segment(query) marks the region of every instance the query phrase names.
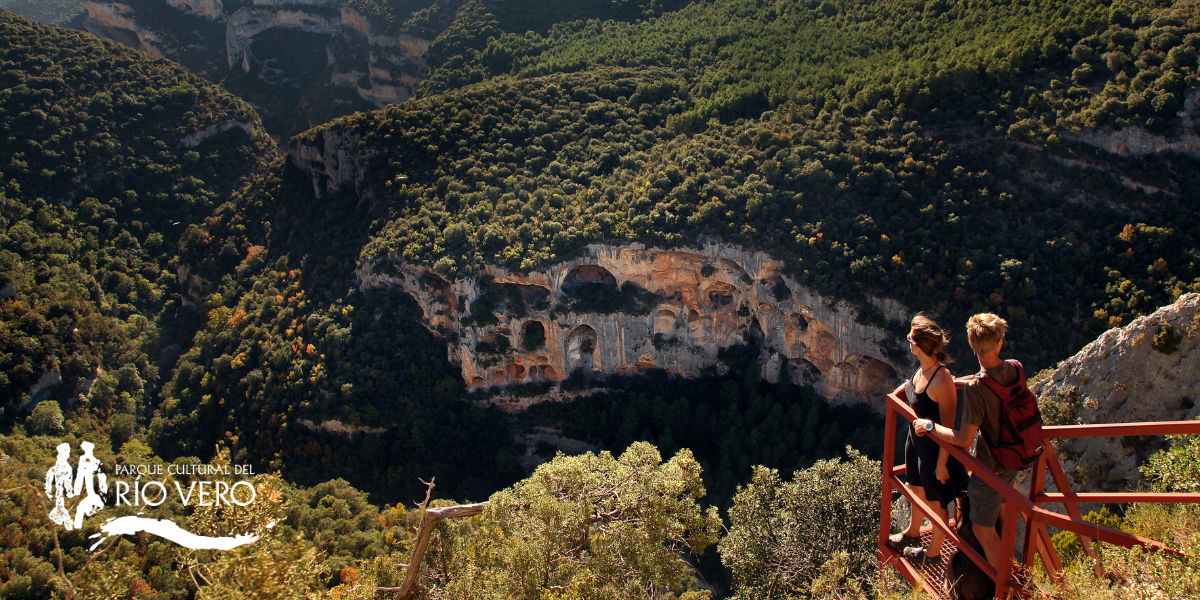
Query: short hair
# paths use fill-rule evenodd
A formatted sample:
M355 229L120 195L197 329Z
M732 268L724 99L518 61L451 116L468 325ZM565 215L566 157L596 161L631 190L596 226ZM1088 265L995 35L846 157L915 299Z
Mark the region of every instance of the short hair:
M996 352L998 343L1004 338L1008 325L1006 320L993 313L981 313L973 316L969 319L967 324L968 342L973 352L978 356L982 356Z

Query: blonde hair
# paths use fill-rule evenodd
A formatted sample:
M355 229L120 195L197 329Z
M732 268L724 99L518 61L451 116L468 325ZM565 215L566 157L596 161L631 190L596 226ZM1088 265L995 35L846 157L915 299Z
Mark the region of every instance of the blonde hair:
M911 320L912 339L925 355L933 357L940 362L948 364L954 361L941 349L951 340L943 330L931 319L922 314L918 314Z
M994 313L981 313L973 316L969 319L967 324L968 342L974 353L979 356L995 353L998 349L998 344L1004 337L1007 330L1007 321Z

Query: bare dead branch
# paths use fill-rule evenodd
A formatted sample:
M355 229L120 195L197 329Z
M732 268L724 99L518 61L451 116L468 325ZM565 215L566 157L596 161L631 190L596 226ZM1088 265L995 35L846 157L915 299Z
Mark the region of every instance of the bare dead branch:
M437 508L429 508L428 506L435 483L436 477L427 482L419 480L427 486L425 500L418 505L420 509L420 519L417 531L416 541L409 565L399 565L407 567L406 577L401 587L397 588L377 588L377 591L397 591L399 599L406 600L412 597L419 578L424 554L428 547L434 527L438 521L444 518L458 518L481 514L486 506L486 502Z

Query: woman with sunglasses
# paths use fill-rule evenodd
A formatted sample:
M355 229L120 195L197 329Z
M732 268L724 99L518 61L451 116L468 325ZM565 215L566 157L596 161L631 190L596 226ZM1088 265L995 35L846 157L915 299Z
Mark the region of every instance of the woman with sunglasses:
M920 369L903 386L909 404L919 417L952 428L956 414L957 394L953 377L944 364L952 362L942 349L950 339L934 321L918 314L912 321L908 339L911 351L920 360ZM927 504L946 523L949 519L948 508L966 487L968 477L965 467L929 436L918 436L910 423L905 452L907 480L915 495ZM928 548L921 548L920 529L925 515L913 505L909 526L906 531L890 536L889 545L902 551L906 559L918 564L937 563L942 560L941 550L945 535L939 528L934 528L932 542Z

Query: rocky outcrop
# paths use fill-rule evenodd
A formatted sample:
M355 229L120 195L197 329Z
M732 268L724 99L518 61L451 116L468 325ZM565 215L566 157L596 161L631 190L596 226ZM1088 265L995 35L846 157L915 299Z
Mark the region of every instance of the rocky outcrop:
M366 173L366 164L375 156L375 152L369 149L358 149L357 144L362 137L326 127L312 143L293 141L288 154L293 164L311 175L315 196L320 197L324 190L339 190L348 185L357 190L362 187Z
M1182 420L1200 416L1200 348L1200 294L1183 295L1175 303L1139 318L1126 327L1111 329L1030 387L1039 396L1045 418L1057 424L1136 422ZM1155 447L1133 438L1099 437L1061 440L1059 448L1064 467L1083 490L1116 490L1135 486L1139 477L1138 466Z
M327 420L318 424L310 420L305 419L301 419L297 422L306 429L314 432L335 434L350 438L357 434L361 433L371 435L378 435L386 432L388 430L383 427L372 428L368 427L345 424L338 420Z
M774 381L786 364L794 379L813 383L820 394L834 403L870 402L877 411L910 363L896 363L881 350L893 337L883 330L858 323L851 305L824 298L782 274L779 263L764 253L713 243L701 249L664 250L595 244L583 256L540 271L522 275L489 265L481 275L449 281L422 267L387 261L366 263L357 271L361 287L398 287L413 296L423 308L426 326L446 338L450 357L471 389L495 388L516 384L559 381L578 370L589 376L633 373L660 368L689 378L709 369L722 370L719 351L739 343L759 346L763 376ZM876 300L875 305L888 319L906 321L908 312L894 301ZM596 309L596 298L606 299L613 311Z
M1192 89L1185 96L1184 108L1177 114L1181 119L1181 125L1175 135L1169 137L1152 133L1139 126L1127 127L1118 131L1108 129L1068 132L1063 135L1069 140L1087 144L1115 154L1139 156L1171 151L1195 157L1200 157L1200 138L1195 129L1198 105L1200 105L1200 90Z
M249 61L248 48L256 36L269 29L277 28L292 29L311 33L332 34L339 32L341 28L341 20L324 14L297 9L255 8L242 8L232 15L226 25L227 32L225 41L229 67L233 68L240 65L245 70L249 70Z
M252 135L255 125L253 122L241 121L231 119L224 122L214 124L200 131L194 133L183 138L180 142L181 147L194 148L209 138L234 129L241 129L248 135Z
M61 372L57 369L54 369L45 373L39 378L38 382L31 387L28 393L29 399L21 408L25 411L32 411L40 401L47 399L50 393L51 389L62 382Z
M197 309L203 306L203 300L212 290L212 285L196 274L192 273L187 264L180 264L177 268L177 277L180 287L181 306Z
M117 3L105 3L88 1L83 3L88 15L83 20L84 29L93 35L113 40L122 44L145 52L157 58L163 58L165 54L158 48L161 41L159 33L143 28L135 21L132 8L128 5Z
M210 19L215 19L221 15L223 11L222 3L218 0L166 0L167 4L187 14L204 17Z

